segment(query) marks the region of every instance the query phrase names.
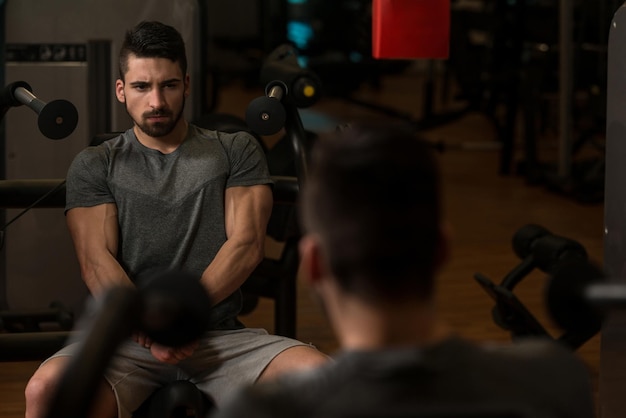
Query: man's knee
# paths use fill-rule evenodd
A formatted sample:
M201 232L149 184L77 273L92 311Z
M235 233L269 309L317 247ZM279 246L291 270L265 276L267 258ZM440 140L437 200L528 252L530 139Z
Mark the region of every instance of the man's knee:
M50 398L50 394L54 388L54 385L48 380L35 375L29 381L25 389L25 398L27 406L29 405L33 405L42 403L44 399Z
M26 415L27 418L33 418L40 417L47 409L58 384L61 374L65 359L61 358L56 358L50 360L41 366L33 375L27 384L25 389Z
M64 370L67 364L68 358L58 357L50 360L42 365L33 375L27 384L25 390L26 412L26 418L38 418L47 416L52 398L55 394ZM117 416L117 403L113 392L109 384L103 381L92 403L90 417L104 417L108 418Z

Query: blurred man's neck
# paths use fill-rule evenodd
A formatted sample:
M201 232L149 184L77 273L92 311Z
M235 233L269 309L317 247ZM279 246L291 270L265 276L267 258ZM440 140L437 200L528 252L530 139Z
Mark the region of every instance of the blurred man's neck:
M387 348L415 346L416 347L434 344L447 338L451 334L447 326L439 320L431 303L410 301L393 303L373 306L353 297L347 297L343 295L333 307L328 306L330 318L334 325L341 347L347 350L374 350Z

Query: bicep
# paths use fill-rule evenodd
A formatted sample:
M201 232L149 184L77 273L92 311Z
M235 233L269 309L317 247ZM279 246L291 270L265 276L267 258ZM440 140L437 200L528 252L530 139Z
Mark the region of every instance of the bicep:
M228 239L239 237L263 241L265 236L267 225L271 212L273 200L271 188L267 185L254 185L256 186L233 187L226 189L225 196L225 220L226 234Z
M118 240L118 232L117 209L116 205L112 203L108 203L89 207L77 207L69 210L66 214L66 222L80 261L84 261L84 257L105 251L114 256L117 252Z

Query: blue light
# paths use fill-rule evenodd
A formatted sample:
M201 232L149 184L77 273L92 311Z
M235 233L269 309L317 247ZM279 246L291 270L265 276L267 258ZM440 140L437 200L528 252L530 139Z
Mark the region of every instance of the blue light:
M295 21L287 22L287 36L288 40L294 43L298 49L306 49L310 40L312 39L313 35L313 29L309 24L302 22Z
M288 0L288 4L304 4L308 1L306 0Z
M297 58L298 64L303 68L307 68L308 66L309 58L304 56L299 55Z

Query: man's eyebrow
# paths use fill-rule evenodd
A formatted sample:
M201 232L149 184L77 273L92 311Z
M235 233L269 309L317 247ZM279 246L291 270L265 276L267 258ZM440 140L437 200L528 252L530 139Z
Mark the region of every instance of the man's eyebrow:
M164 81L160 83L162 85L175 83L179 83L182 82L182 79L177 78L173 78Z
M173 78L171 79L165 80L159 83L159 85L163 85L182 82L183 81L179 78ZM150 82L148 81L134 81L128 83L132 86L138 86L150 84Z

